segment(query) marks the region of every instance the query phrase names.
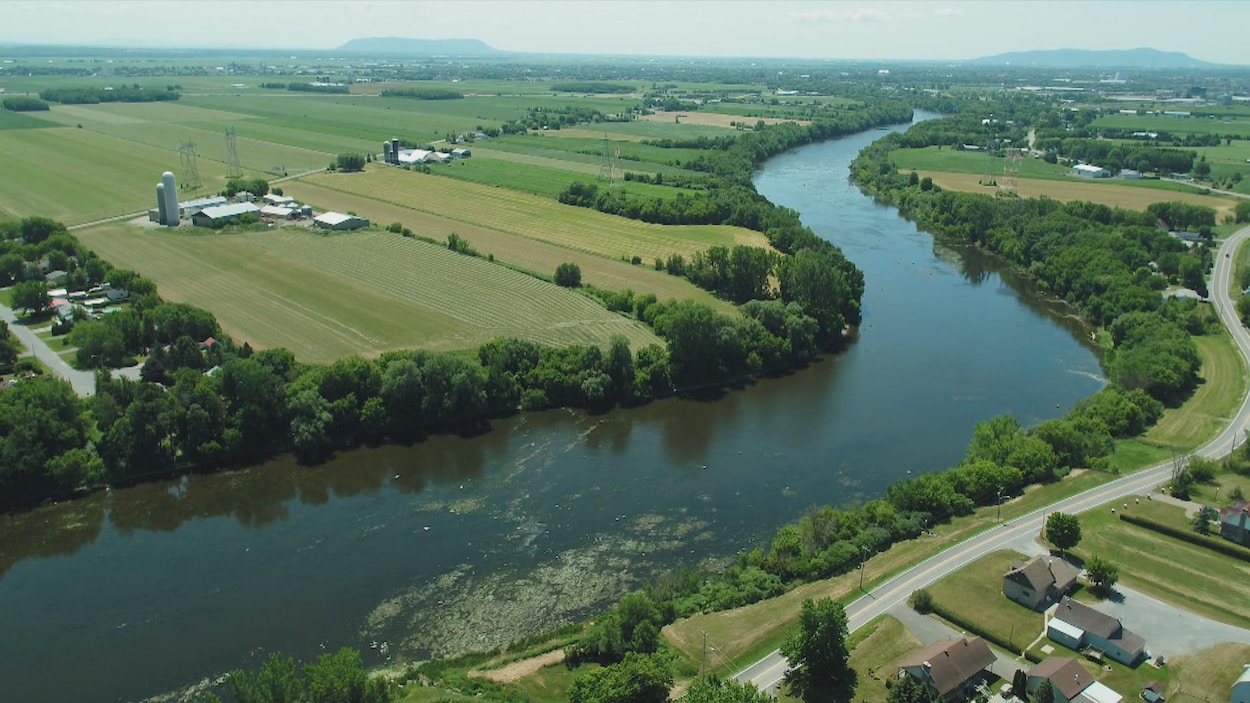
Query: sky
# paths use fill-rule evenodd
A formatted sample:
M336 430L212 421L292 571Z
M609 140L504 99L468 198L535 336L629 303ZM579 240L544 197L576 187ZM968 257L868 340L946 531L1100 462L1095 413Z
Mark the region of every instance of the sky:
M1180 52L1214 63L1250 65L1250 1L1120 1L1000 0L995 2L944 0L880 2L837 1L679 0L583 0L576 2L516 0L408 0L401 2L366 0L221 0L206 2L187 0L0 0L0 43L151 47L284 49L329 50L357 37L477 38L498 49L517 52L799 58L959 60L1012 51L1062 48L1121 49L1145 47Z

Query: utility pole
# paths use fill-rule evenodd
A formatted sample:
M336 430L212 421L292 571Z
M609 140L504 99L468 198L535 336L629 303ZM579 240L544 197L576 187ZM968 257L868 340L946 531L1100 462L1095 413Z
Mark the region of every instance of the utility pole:
M1000 485L997 490L997 506L996 521L1001 521L1001 509L1002 495L1003 487Z
M702 677L704 673L707 651L707 632L701 630L703 639L702 652L699 670L699 676Z
M863 585L864 573L866 565L867 555L867 549L868 548L861 546L861 564L859 584L859 589L863 591Z

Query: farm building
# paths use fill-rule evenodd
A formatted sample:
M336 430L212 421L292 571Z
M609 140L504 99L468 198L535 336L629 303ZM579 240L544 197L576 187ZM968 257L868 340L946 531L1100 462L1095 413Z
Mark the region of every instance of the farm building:
M1075 176L1087 178L1109 178L1111 175L1107 169L1087 164L1078 164L1071 169L1071 174Z
M452 158L462 159L471 157L471 151L467 149L461 148L456 148L451 151Z
M1141 179L1141 174L1139 171L1131 169L1122 169L1119 174L1121 178L1128 179Z
M321 228L341 231L358 229L369 225L369 221L367 219L353 215L333 212L326 212L314 218L314 225Z
M270 193L263 197L264 202L269 205L276 206L290 205L295 201L291 196L278 195Z
M397 163L402 164L408 164L425 163L434 152L421 149L410 149L408 150L400 150L398 154Z
M184 202L179 205L182 217L188 218L208 207L212 207L227 204L228 200L222 196L213 196Z
M298 208L292 207L272 205L265 205L260 208L260 214L262 217L282 219L293 219L299 211Z
M248 213L259 213L260 208L252 203L235 203L206 208L192 216L192 221L195 226L206 227L219 227L235 220Z

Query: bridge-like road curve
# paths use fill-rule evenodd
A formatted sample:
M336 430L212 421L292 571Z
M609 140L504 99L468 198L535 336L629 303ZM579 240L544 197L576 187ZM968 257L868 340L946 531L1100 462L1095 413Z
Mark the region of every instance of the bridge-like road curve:
M1170 461L1150 467L1049 505L986 531L950 547L931 558L894 576L846 606L849 628L853 632L909 597L911 593L991 552L1004 548L1013 541L1040 532L1046 516L1052 512L1079 513L1127 496L1141 494L1168 480L1174 464ZM1250 226L1227 238L1217 253L1211 283L1211 299L1221 319L1244 358L1250 363L1250 335L1239 320L1234 302L1229 294L1235 252L1238 245L1250 237ZM762 690L773 692L789 668L788 662L777 650L739 672L733 677L742 682L750 681ZM1237 444L1237 438L1250 427L1250 394L1242 404L1223 432L1196 452L1200 456L1216 458L1229 454Z

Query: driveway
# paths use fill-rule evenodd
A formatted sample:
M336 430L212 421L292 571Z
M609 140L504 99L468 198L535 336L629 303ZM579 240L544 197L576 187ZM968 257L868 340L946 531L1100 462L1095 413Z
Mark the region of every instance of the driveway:
M920 614L902 601L887 610L887 614L897 619L918 639L926 646L941 640L947 640L967 635L932 617ZM990 649L996 658L995 663L990 667L991 671L1005 681L1011 681L1015 671L1022 668L1027 670L1032 664L1014 658L991 645Z
M9 329L20 342L46 367L56 376L68 381L79 397L89 397L95 394L95 379L93 373L73 369L27 326L18 322L17 316L13 310L0 304L0 316L8 325Z
M1120 602L1104 601L1094 606L1098 610L1119 619L1126 628L1142 636L1146 642L1146 648L1152 657L1163 656L1167 659L1180 655L1189 654L1223 642L1250 643L1250 630L1215 621L1179 608L1123 586L1117 586L1117 590L1123 597Z

